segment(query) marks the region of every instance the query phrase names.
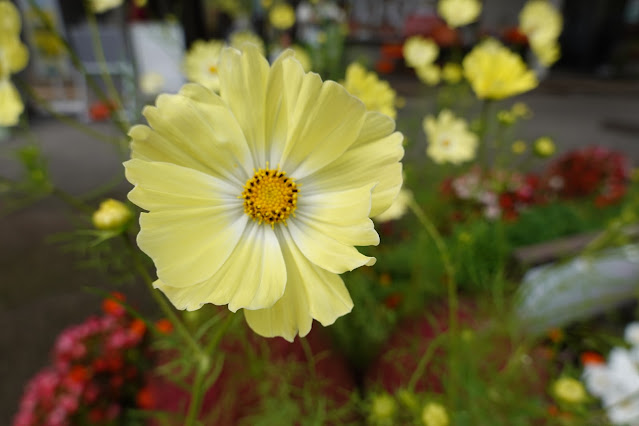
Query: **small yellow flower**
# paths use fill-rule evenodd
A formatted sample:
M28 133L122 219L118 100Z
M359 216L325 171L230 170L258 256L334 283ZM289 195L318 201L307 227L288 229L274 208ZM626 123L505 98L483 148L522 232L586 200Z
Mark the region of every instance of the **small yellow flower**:
M540 157L545 158L552 156L556 152L556 148L555 144L551 138L547 137L540 137L534 142L533 147L533 152Z
M525 141L522 140L518 140L514 142L513 143L511 147L512 152L517 155L521 155L526 152L527 148L527 145Z
M403 46L403 53L406 64L410 67L416 68L432 64L437 58L439 54L439 47L432 39L419 36L412 36L406 40Z
M440 69L437 65L431 64L420 66L415 69L418 77L421 81L430 86L435 86L440 82L441 78L441 73Z
M306 73L289 49L270 65L253 44L246 44L242 51L225 47L219 63L220 96L198 84L187 84L176 95L159 95L155 107L146 107L143 112L149 124L135 126L130 130L132 159L125 163L126 177L134 186L128 198L149 213L141 213L138 246L154 261L159 279L153 284L180 310L196 310L205 304L227 305L232 312L242 309L249 327L264 337L281 336L289 341L309 333L314 320L326 326L352 310L353 302L339 274L376 262L374 258L361 254L356 247L379 244L379 237L370 218L380 214L390 207L402 185L403 138L390 117L366 109L363 103L334 81L323 81L316 73Z
M293 8L287 3L279 3L274 5L269 12L269 21L273 27L279 30L287 30L295 24L295 12Z
M451 111L446 109L441 111L437 119L431 116L426 117L423 122L424 130L426 134L428 143L427 154L434 162L439 164L449 162L455 164L459 164L474 159L478 144L478 136L469 130L467 123L464 119L455 117Z
M379 79L376 73L366 70L361 64L354 62L348 66L343 84L346 89L352 94L359 98L365 105L368 110L374 111L378 111L395 119L397 113L395 107L396 93L392 88L388 82Z
M555 62L560 56L559 46L557 42L563 26L563 19L561 14L553 4L546 0L529 0L520 13L519 18L521 31L528 37L529 43L533 51L543 65L548 66Z
M155 72L147 72L140 77L140 89L143 94L148 95L156 95L161 92L164 88L165 84L165 80L163 75L159 73Z
M475 47L463 60L464 74L478 98L483 99L502 99L529 91L538 85L538 81L534 73L528 68L519 55L515 54L495 39L487 39Z
M392 220L396 220L400 218L406 213L408 209L408 205L411 201L413 199L413 195L411 191L407 189L401 189L397 197L393 202L390 208L383 213L373 218L376 222L381 223L387 222Z
M449 62L444 65L442 72L442 77L447 83L452 84L457 84L462 80L463 76L463 70L460 64Z
M99 14L118 7L122 5L123 0L90 0L90 2L93 12Z
M0 35L5 36L19 36L21 29L21 21L20 14L18 10L11 1L5 0L0 0Z
M24 105L17 90L8 78L0 79L0 127L8 127L17 125L19 122L19 118L24 110Z
M438 13L447 23L452 28L460 27L471 23L477 20L482 10L482 3L478 0L439 0L438 7Z
M527 119L531 118L533 114L531 109L523 102L517 102L512 105L511 112L518 118L523 118Z
M369 415L369 421L373 424L393 424L388 422L390 422L394 416L397 410L397 405L393 397L386 393L373 396Z
M131 210L123 203L114 199L106 199L100 203L99 208L93 213L92 220L94 227L101 230L116 230L121 228L129 222L133 216Z
M207 42L199 40L195 41L187 53L184 62L184 68L187 80L198 83L214 91L219 91L220 84L218 71L220 58L224 43L218 40L212 40Z
M20 40L17 36L9 36L7 37L0 37L0 79L3 79L7 77L11 74L17 73L25 68L29 59L29 52L27 48Z
M290 47L294 51L295 57L301 64L305 72L308 72L312 70L312 63L311 58L306 49L299 45L295 44Z
M447 411L444 406L438 403L432 402L428 402L424 407L422 411L421 419L424 426L448 426L450 422L449 417Z
M244 43L251 43L257 46L259 51L263 56L265 53L265 49L263 40L256 34L252 32L247 30L248 31L240 31L233 33L230 37L230 46L235 48L241 50Z
M585 402L589 399L585 388L581 381L575 379L570 377L563 377L554 382L552 388L552 392L556 399L562 402L573 404L577 404Z

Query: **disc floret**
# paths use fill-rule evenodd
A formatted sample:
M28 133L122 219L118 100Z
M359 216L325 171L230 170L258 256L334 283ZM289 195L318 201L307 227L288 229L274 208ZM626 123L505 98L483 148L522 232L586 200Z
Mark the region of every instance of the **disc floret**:
M273 228L275 224L280 222L286 224L286 221L290 215L294 216L294 212L297 206L297 201L299 192L298 187L293 178L287 176L286 173L278 168L274 169L270 169L267 162L266 168L262 168L254 172L254 176L247 181L241 196L244 200L244 212L250 217L260 223L269 223Z

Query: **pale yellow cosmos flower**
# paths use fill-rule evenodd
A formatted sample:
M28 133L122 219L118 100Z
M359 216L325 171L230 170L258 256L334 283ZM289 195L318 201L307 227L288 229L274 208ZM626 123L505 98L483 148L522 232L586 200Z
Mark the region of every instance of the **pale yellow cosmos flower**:
M552 156L556 151L556 147L554 141L549 137L539 137L533 144L533 151L536 155L540 157L545 158Z
M25 68L29 59L29 52L27 48L20 40L17 36L9 36L7 37L0 37L0 79L3 79L7 77L11 74L17 73Z
M261 54L264 55L265 53L265 48L263 40L256 34L251 31L246 30L242 31L235 32L231 35L229 41L231 46L237 49L241 50L243 43L251 43L257 46Z
M198 40L193 43L186 55L184 62L184 70L188 80L202 85L213 91L219 91L220 86L219 75L219 63L222 50L225 47L224 42L217 40L206 41Z
M463 76L463 70L460 64L449 62L443 66L442 71L442 76L443 80L450 84L457 84L462 80Z
M395 107L396 93L387 81L380 80L376 73L366 70L361 64L354 62L347 67L345 78L343 85L349 92L357 97L365 104L367 109L373 111L378 111L395 119L397 113Z
M534 72L528 69L521 57L508 49L495 39L487 39L472 49L466 56L463 61L464 74L478 98L483 99L502 99L529 91L539 84Z
M334 81L323 82L317 74L306 72L288 49L271 65L250 43L241 51L226 47L220 61L220 95L194 84L185 85L177 95L159 95L155 107L147 107L143 112L150 126L138 125L130 129L132 160L125 163L127 179L135 185L128 198L149 213L141 213L138 245L154 261L159 279L154 283L178 309L195 310L207 303L227 306L232 312L242 309L249 326L261 336L281 336L290 341L309 332L314 319L326 326L352 310L353 303L339 274L376 261L359 253L355 246L377 245L380 241L370 218L388 209L402 186L402 135L394 131L395 122L386 115L366 110L365 105Z
M423 127L427 137L428 147L426 153L434 162L440 164L445 163L460 164L474 159L478 145L478 139L477 135L469 130L467 122L461 118L457 118L450 110L446 109L441 111L438 117L428 116L423 120Z
M416 68L432 64L437 58L439 54L439 47L432 39L419 36L412 36L406 40L403 46L403 53L406 64L410 67Z
M418 77L421 81L430 86L434 86L438 84L441 80L441 70L437 65L431 64L426 65L417 67L415 70Z
M279 30L287 30L295 24L295 12L292 6L286 3L278 3L271 8L268 15L269 21L273 27Z
M123 0L90 0L90 2L93 12L100 14L110 10L118 7L122 5Z
M21 29L21 20L19 11L13 3L7 0L0 0L0 35L5 36L19 36Z
M482 3L478 0L439 0L437 9L439 14L451 28L461 27L469 24L477 20L482 10Z
M556 399L566 403L577 404L586 402L588 399L588 395L582 382L576 379L569 377L562 377L554 382L552 386L552 392Z
M519 15L520 29L528 38L531 48L542 64L548 66L555 62L560 56L560 50L557 41L562 30L563 26L563 19L561 13L553 4L546 0L529 0L525 5Z
M447 412L444 406L438 403L432 402L428 402L424 407L422 411L421 419L424 426L447 426L451 423Z
M20 116L24 110L24 105L17 90L10 80L5 78L6 79L0 80L0 127L6 127L18 125Z

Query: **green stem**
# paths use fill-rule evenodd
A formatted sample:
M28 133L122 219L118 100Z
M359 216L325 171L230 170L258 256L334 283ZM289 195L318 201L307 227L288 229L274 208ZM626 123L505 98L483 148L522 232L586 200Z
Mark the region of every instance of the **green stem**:
M458 299L455 272L448 249L441 235L431 220L414 200L409 200L409 207L418 219L435 244L440 255L446 273L447 293L449 312L449 326L448 330L450 346L449 347L450 354L448 358L449 362L449 376L452 377L455 371L456 358L455 351L455 341L458 329L458 319L457 315L458 309ZM449 390L448 394L449 398L449 405L451 408L455 407L455 396L453 391Z
M68 193L56 187L52 187L51 193L59 198L70 206L78 210L90 215L96 210L90 206L79 199Z
M107 91L112 100L115 101L117 108L117 114L122 115L118 118L129 128L130 124L124 118L124 111L122 102L120 96L109 71L106 65L106 60L96 17L88 1L85 5L87 20L89 26L94 52L101 71L101 76L107 87Z

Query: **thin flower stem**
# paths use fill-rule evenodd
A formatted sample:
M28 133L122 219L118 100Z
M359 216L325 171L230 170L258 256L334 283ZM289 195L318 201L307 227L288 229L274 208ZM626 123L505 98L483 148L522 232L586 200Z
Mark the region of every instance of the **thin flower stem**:
M455 272L448 249L441 235L433 223L418 204L414 200L410 200L408 204L410 208L434 242L440 255L446 273L447 295L449 311L449 325L448 330L450 346L449 349L449 375L451 378L455 370L455 352L454 343L457 335L458 327L458 320L457 316L458 310L458 299ZM448 394L449 398L449 405L451 409L455 406L454 402L455 398L454 392L449 390Z
M195 425L200 413L203 400L206 390L204 385L206 376L210 369L210 364L213 352L218 346L221 340L225 334L234 318L233 314L229 313L226 317L213 338L209 343L199 359L191 392L191 399L184 425L189 426Z
M128 127L131 125L124 119L124 113L123 104L119 94L116 88L110 73L106 65L106 59L95 14L88 2L85 5L87 18L92 40L94 53L100 68L102 78L106 85L109 96L116 102L117 110L117 114L121 115L119 119Z
M144 266L140 257L138 250L132 243L127 234L122 234L126 245L130 252L136 269L145 282L149 291L156 302L167 318L171 321L178 332L183 338L186 344L190 346L193 352L197 357L201 357L203 353L201 346L193 337L188 330L169 305L160 292L153 287L153 280Z

